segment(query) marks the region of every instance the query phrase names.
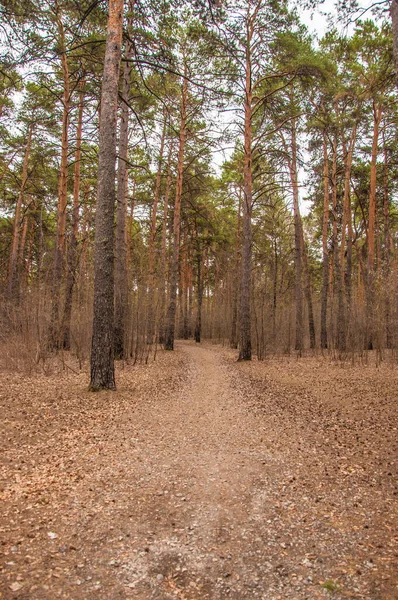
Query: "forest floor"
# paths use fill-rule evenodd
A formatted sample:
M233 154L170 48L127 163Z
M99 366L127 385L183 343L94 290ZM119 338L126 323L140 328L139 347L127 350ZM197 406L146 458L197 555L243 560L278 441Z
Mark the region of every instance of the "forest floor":
M396 600L398 596L397 541L397 455L398 367L384 363L379 367L333 363L322 357L269 359L265 362L236 363L236 353L216 346L179 342L174 353L159 352L155 363L118 369L118 392L87 393L87 373L64 372L26 377L10 372L0 373L2 426L0 544L0 599L7 599L180 600L223 599L303 600L332 599Z

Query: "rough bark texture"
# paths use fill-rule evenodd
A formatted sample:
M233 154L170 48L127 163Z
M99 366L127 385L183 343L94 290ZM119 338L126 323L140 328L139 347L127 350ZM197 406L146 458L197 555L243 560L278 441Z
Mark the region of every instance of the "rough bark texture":
M327 138L326 133L324 133L323 140L324 164L324 200L323 213L322 236L323 264L322 262L322 281L321 304L321 348L325 350L328 346L327 329L327 309L329 282L329 255L327 243L329 216L329 162L327 148Z
M72 311L73 291L76 277L79 217L79 203L80 183L81 161L82 128L83 118L83 105L84 93L81 88L79 99L77 134L75 154L74 177L73 200L72 225L71 237L68 252L68 271L65 294L65 303L62 326L63 338L63 348L70 351L71 343L71 319Z
M180 230L180 218L183 178L183 169L186 133L187 108L188 92L188 80L184 78L182 89L181 102L181 112L180 131L176 189L174 212L173 235L173 251L170 282L170 292L169 303L166 318L165 345L165 350L173 350L174 346L176 311L176 303L179 268ZM186 68L184 73L186 76Z
M124 65L120 125L117 188L116 228L115 245L115 320L114 343L115 359L122 359L127 357L127 352L125 347L129 305L126 234L128 172L127 168L128 150L129 114L128 102L129 98L132 63L127 61ZM132 50L131 42L127 42L126 49L126 59L131 58Z
M118 101L118 86L120 69L123 13L123 0L110 0L107 38L101 96L98 184L98 193L95 226L94 279L94 310L91 358L91 373L90 390L115 389L114 362L114 236L115 190L116 128Z
M12 244L9 265L7 292L7 298L9 299L18 300L19 294L19 281L18 258L21 230L21 216L24 194L28 178L28 165L31 146L33 127L29 126L27 134L27 139L22 169L22 173L21 184L16 204L13 228Z
M396 75L397 82L398 84L398 0L391 0L390 11L392 23L393 49L394 58Z
M253 200L252 163L252 77L251 72L250 35L246 52L246 73L245 92L244 115L244 186L242 224L242 248L240 294L239 327L239 356L238 360L251 360L252 355L251 338L251 269L252 247L252 225L251 221Z

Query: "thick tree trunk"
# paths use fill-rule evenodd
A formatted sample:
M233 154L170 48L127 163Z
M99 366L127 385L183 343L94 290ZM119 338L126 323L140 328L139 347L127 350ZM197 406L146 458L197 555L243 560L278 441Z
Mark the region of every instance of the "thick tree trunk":
M124 0L109 0L109 15L101 98L98 180L98 192L95 227L94 274L94 311L91 356L91 373L90 390L115 389L114 360L114 240L116 137L116 131L118 100L118 88L120 67Z
M242 227L242 248L240 294L239 327L239 355L238 360L251 360L252 356L251 337L251 273L252 251L252 223L251 223L253 199L252 162L252 80L251 67L250 40L249 38L246 54L246 70L244 116L244 175Z
M325 350L328 346L327 331L327 310L329 283L329 253L327 244L329 217L329 205L330 201L329 190L329 163L327 147L327 137L324 131L323 138L324 170L324 200L323 209L322 232L322 249L323 253L322 272L321 312L321 348Z
M126 358L128 353L125 347L129 307L126 233L127 203L128 169L127 171L128 149L129 117L129 106L128 108L131 78L132 63L127 60L124 64L121 105L117 183L116 233L115 238L115 318L114 345L115 359L121 359ZM126 59L130 59L132 54L132 44L128 41L126 45Z
M71 345L71 323L73 292L76 278L77 260L78 233L79 225L79 201L80 183L81 161L82 128L83 120L83 107L84 93L82 88L84 84L82 82L79 98L77 133L75 155L73 198L72 227L70 243L68 250L68 271L65 294L65 303L62 326L63 338L63 348L70 351Z
M396 76L397 82L398 84L398 0L391 0L390 11L392 23L393 50L395 66Z
M180 230L180 220L183 177L183 169L186 134L187 108L188 94L188 82L185 76L183 83L181 99L181 111L180 132L176 188L174 210L173 237L173 251L170 281L170 291L169 304L166 317L165 350L173 350L174 346L176 311L176 303L179 268ZM186 67L183 74L186 76Z
M16 204L13 228L13 234L9 265L7 291L7 299L18 301L19 295L19 278L18 257L18 253L20 241L21 229L21 217L24 195L28 178L28 165L30 153L33 130L33 126L31 124L28 128L26 145L22 169L22 173L21 184Z

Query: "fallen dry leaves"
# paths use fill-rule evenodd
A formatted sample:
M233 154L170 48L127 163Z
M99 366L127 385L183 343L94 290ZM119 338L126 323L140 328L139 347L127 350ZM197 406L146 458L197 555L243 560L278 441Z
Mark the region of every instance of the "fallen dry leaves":
M235 353L208 345L202 348L180 343L176 353L159 352L156 364L118 367L118 392L87 393L87 375L68 357L71 368L42 377L1 372L2 452L0 467L1 500L0 598L39 600L56 598L110 600L133 598L139 600L179 598L190 600L226 598L276 600L332 599L392 600L397 598L396 541L397 505L397 368L383 363L380 367L339 365L320 358L270 360L264 363L237 364Z

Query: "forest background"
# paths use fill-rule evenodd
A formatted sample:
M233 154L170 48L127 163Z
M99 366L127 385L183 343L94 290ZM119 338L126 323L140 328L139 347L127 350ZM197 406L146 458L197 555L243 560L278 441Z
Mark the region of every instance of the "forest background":
M264 359L267 354L323 350L343 358L376 350L377 360L394 355L397 344L397 146L396 73L393 48L394 3L378 3L367 12L351 2L338 4L338 27L330 21L326 32L316 41L302 21L301 13L286 2L250 0L216 3L133 0L119 4L119 41L113 76L114 111L107 121L110 137L107 141L99 116L112 108L106 100L106 30L109 38L118 2L51 0L40 2L2 0L0 95L0 278L3 357L8 367L35 369L53 355L71 351L83 365L90 355L90 345L111 368L94 383L91 388L114 387L113 358L146 362L161 345L173 350L175 337L214 340L238 349L240 360ZM95 257L94 242L105 214L112 229L102 238L109 254ZM108 205L95 203L106 173L110 172ZM94 294L103 302L92 338ZM300 195L306 202L305 217L300 213ZM94 262L98 274L94 293ZM98 330L107 319L107 330Z

